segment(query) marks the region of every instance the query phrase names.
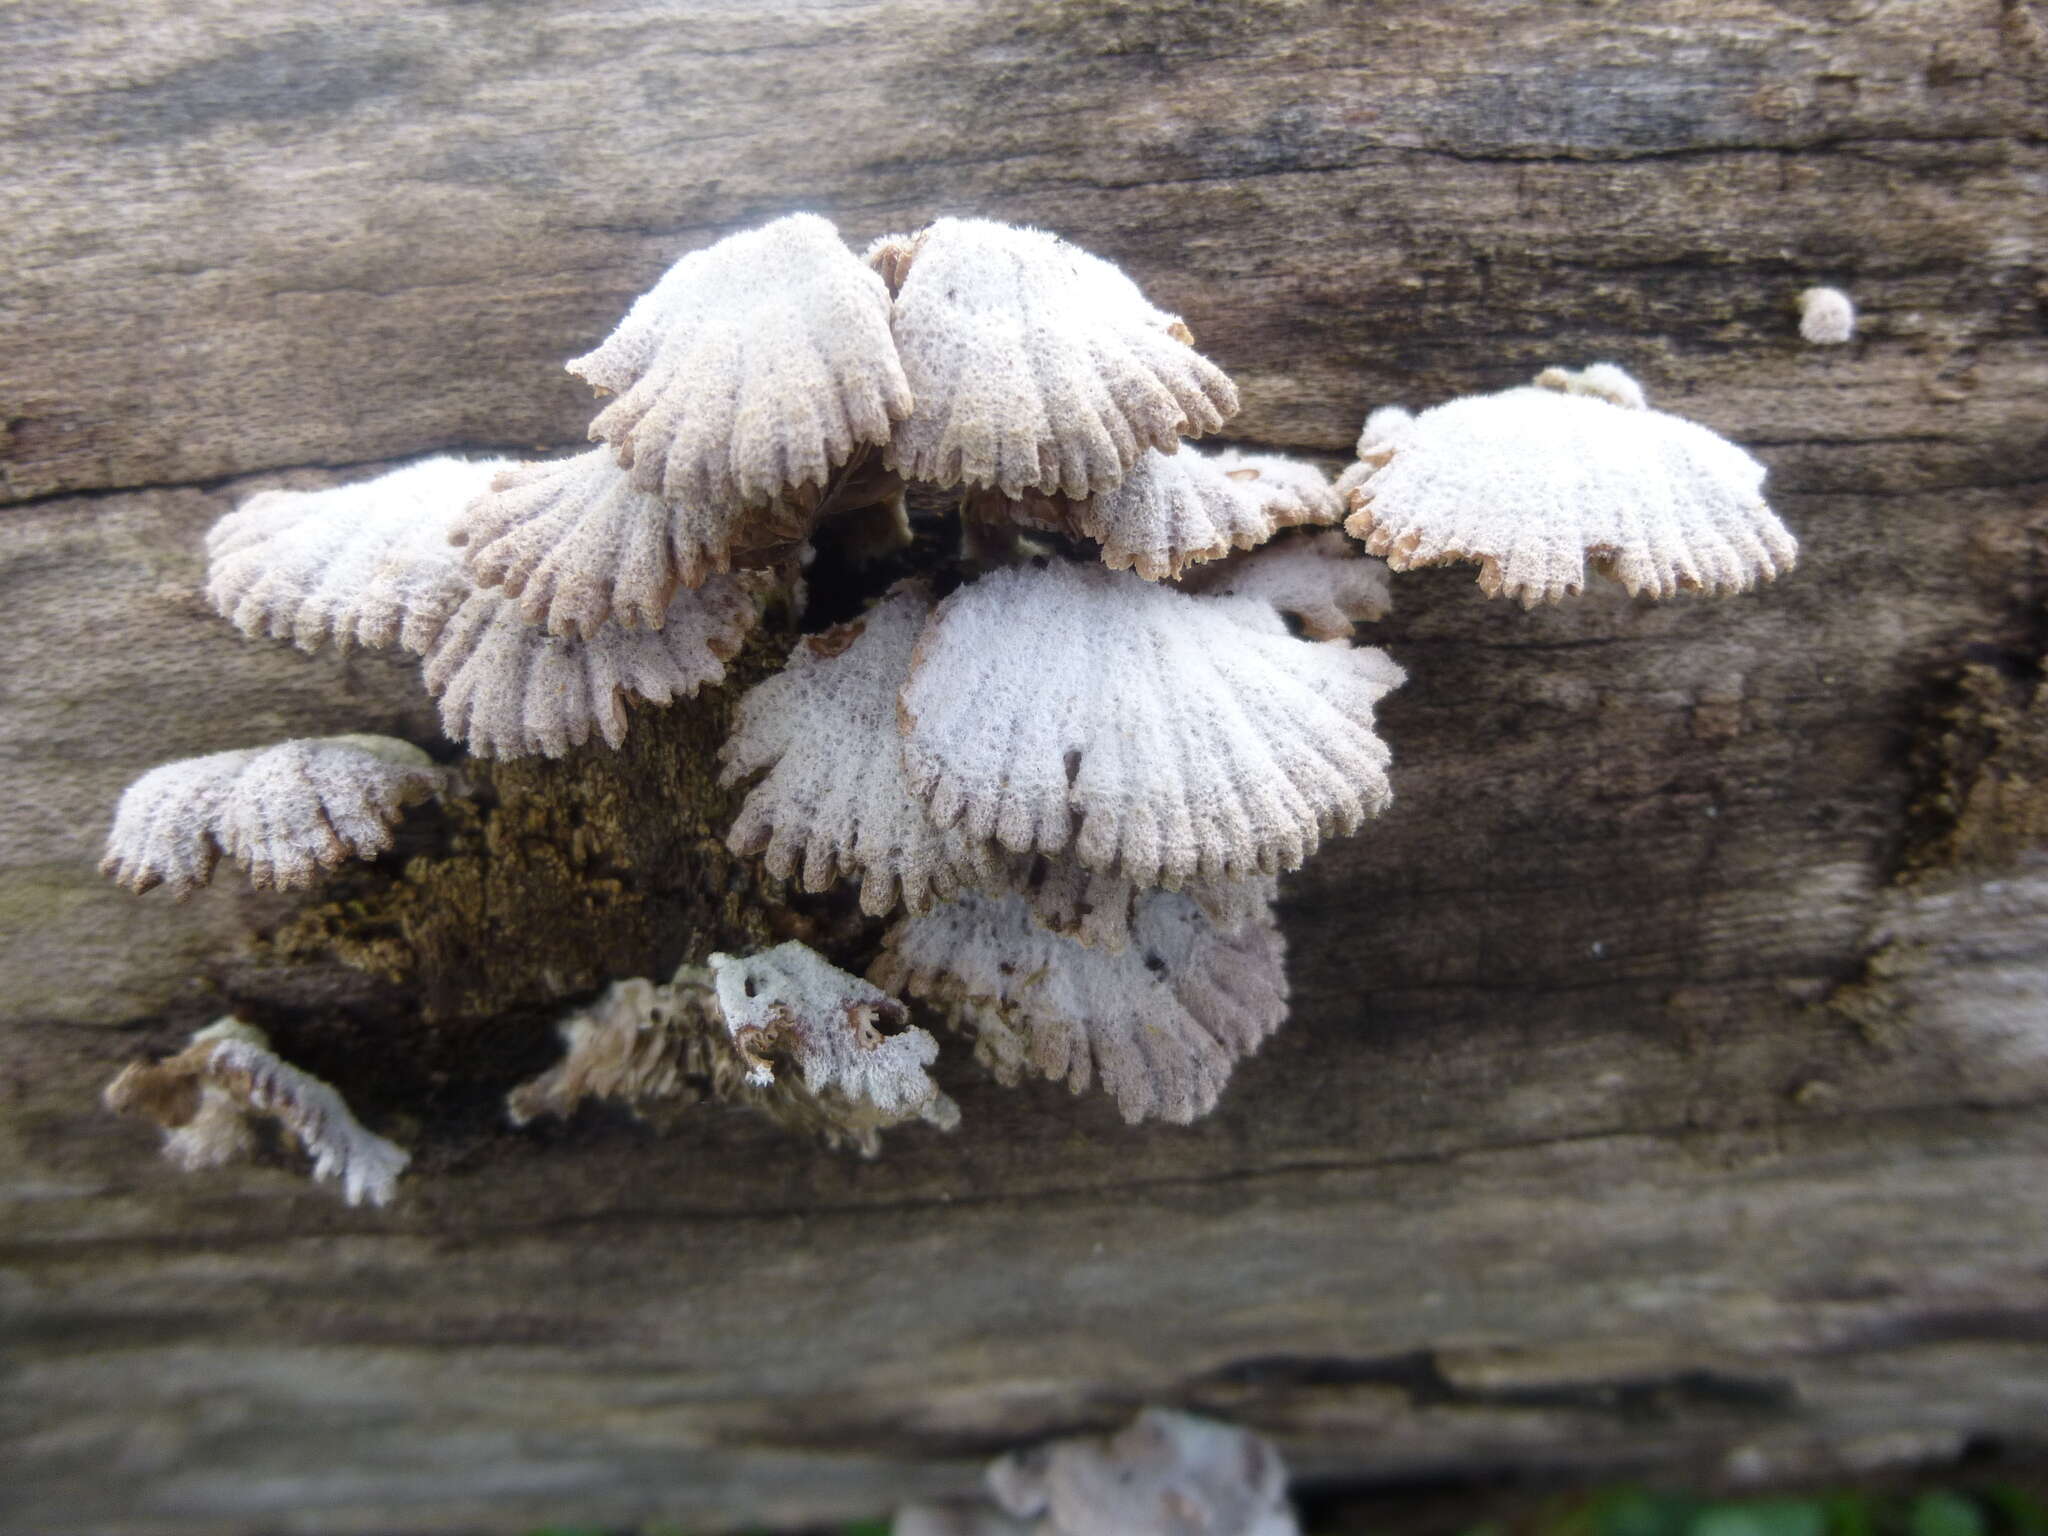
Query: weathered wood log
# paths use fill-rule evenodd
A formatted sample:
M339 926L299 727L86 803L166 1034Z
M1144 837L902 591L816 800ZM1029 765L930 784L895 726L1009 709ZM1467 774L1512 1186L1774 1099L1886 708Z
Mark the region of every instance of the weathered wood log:
M1168 1400L1266 1429L1314 1480L1633 1472L1764 1481L2047 1443L2048 863L2040 852L2048 541L2042 269L2048 33L2030 0L1676 0L1571 8L1439 3L697 5L684 13L384 3L331 12L264 3L25 6L0 16L10 271L0 289L0 761L0 1178L7 1376L0 1524L11 1530L429 1529L665 1517L708 1529L879 1511L898 1496L964 1486L986 1451ZM120 786L159 759L331 729L439 738L409 666L243 643L198 600L201 531L240 495L433 450L568 445L590 404L560 370L680 251L798 206L832 215L852 242L954 211L1042 223L1126 264L1241 383L1240 438L1341 459L1368 407L1520 382L1548 363L1622 362L1664 403L1754 447L1805 556L1776 588L1721 604L1597 599L1529 616L1482 600L1460 570L1402 577L1382 639L1413 677L1383 712L1396 755L1395 810L1286 885L1295 1016L1194 1129L1124 1128L1106 1101L984 1083L957 1048L940 1067L966 1118L953 1136L898 1131L875 1164L817 1151L715 1108L663 1139L604 1116L518 1136L496 1114L504 1090L551 1057L550 1016L615 973L653 970L772 922L701 769L730 698L638 718L625 752L490 769L375 868L297 902L216 888L179 907L107 888L92 870ZM181 1176L95 1100L113 1070L234 1005L420 1156L393 1211L351 1213L280 1166ZM1846 286L1863 312L1850 347L1803 345L1793 299L1814 280Z

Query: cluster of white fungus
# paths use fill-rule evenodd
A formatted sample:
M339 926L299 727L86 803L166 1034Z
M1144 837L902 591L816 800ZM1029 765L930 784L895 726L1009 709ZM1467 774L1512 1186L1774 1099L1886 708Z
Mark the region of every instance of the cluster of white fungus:
M999 1458L986 1469L986 1502L917 1503L898 1510L892 1536L1296 1536L1299 1528L1286 1498L1287 1468L1273 1445L1246 1429L1183 1413L1149 1407L1113 1436L1077 1436Z
M836 906L834 954L866 981L797 943L614 987L564 1022L565 1059L511 1096L519 1123L600 1097L648 1115L701 1098L749 1101L791 1124L872 1150L879 1128L915 1119L948 1127L959 1113L930 1076L939 1042L910 1021L906 998L966 1034L995 1075L1103 1085L1127 1119L1193 1120L1286 1014L1276 878L1388 807L1393 790L1375 711L1405 672L1352 630L1390 611L1389 570L1476 561L1483 589L1534 603L1581 591L1590 569L1642 594L1738 591L1790 569L1797 546L1761 498L1762 465L1704 428L1650 409L1639 384L1613 364L1543 371L1534 386L1369 416L1343 476L1282 456L1191 448L1238 410L1234 385L1122 271L1044 231L954 218L852 252L823 218L799 213L685 256L572 371L607 396L580 455L528 463L437 458L333 490L265 492L224 517L209 536L209 599L248 635L412 652L449 736L477 756L564 755L595 738L617 748L635 705L659 706L717 685L772 603L801 615L817 550L835 550L838 574L880 557L915 574L795 641L781 667L739 699L719 767L741 799L727 841L774 877ZM328 743L293 743L161 767L123 797L107 871L138 889L202 885L224 852L262 883L297 885L346 856L375 856L399 807L437 782L424 756ZM1151 1425L1157 1460L1190 1454L1187 1433Z

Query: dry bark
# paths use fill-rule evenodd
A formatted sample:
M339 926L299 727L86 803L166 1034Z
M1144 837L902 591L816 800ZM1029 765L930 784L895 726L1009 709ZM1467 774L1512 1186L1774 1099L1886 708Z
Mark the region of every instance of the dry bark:
M1670 0L1571 8L1442 3L702 5L685 14L379 1L338 22L302 0L122 6L31 0L0 16L10 271L0 291L0 757L0 1282L6 1288L0 1525L12 1530L437 1529L665 1517L705 1528L851 1514L964 1483L985 1451L1164 1400L1254 1424L1317 1480L1624 1470L1761 1480L2041 1444L2047 1416L2048 864L2038 847L2048 531L2042 319L2048 41L2026 0ZM588 1113L568 1130L513 1135L496 1100L552 1056L548 1019L562 998L793 922L717 844L729 807L704 772L729 700L639 717L625 752L471 771L470 789L373 869L297 903L219 887L180 907L121 894L92 872L119 787L160 759L345 728L439 741L409 666L246 644L200 604L198 535L239 494L429 450L571 444L591 407L561 371L678 252L795 206L831 214L853 243L951 211L1039 222L1126 264L1240 382L1242 441L1342 457L1368 407L1520 382L1548 363L1621 362L1665 405L1755 447L1806 556L1789 581L1723 604L1596 599L1530 616L1481 600L1463 571L1402 577L1382 638L1413 678L1385 707L1396 808L1285 886L1295 1015L1194 1129L1124 1128L1107 1101L980 1084L959 1049L940 1067L966 1118L953 1137L900 1132L866 1165L712 1109L665 1140ZM349 1212L277 1167L182 1178L95 1100L114 1067L233 1006L421 1157L392 1212ZM1855 344L1804 346L1793 300L1815 280L1844 285L1863 311Z

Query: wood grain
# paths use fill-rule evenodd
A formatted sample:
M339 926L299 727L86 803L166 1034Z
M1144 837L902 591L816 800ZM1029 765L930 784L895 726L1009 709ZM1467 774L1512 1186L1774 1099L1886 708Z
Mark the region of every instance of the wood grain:
M296 0L120 5L28 0L0 12L0 137L10 262L0 292L0 1151L1 1527L25 1531L457 1530L663 1518L707 1530L878 1512L898 1496L964 1486L989 1449L1170 1400L1256 1424L1319 1482L1638 1473L1770 1482L2048 1445L2048 1231L2038 1194L2048 1127L2048 858L1904 871L1917 817L1973 802L1928 748L1971 665L2033 697L2048 636L2043 16L2024 0L1652 0L1567 6L1387 3L362 4L337 15ZM121 784L159 759L333 728L438 738L409 667L243 643L199 603L199 535L238 496L439 449L558 447L580 439L590 402L561 371L676 254L800 206L832 215L852 242L954 211L1039 222L1127 265L1241 383L1241 440L1342 458L1367 408L1518 382L1549 362L1620 361L1664 404L1753 446L1805 553L1788 581L1723 604L1597 599L1529 616L1485 601L1457 570L1402 577L1382 640L1412 675L1385 710L1396 808L1286 886L1295 1016L1197 1128L1128 1130L1100 1100L985 1084L956 1048L941 1067L967 1118L958 1134L897 1133L877 1164L818 1153L716 1110L663 1141L602 1117L520 1138L493 1121L495 1096L549 1055L548 1012L590 982L508 942L492 994L428 987L486 927L460 913L374 976L311 953L323 903L376 901L376 880L294 904L220 888L180 908L106 888L91 869ZM101 1080L233 1003L421 1155L394 1212L353 1214L279 1167L182 1178L94 1102ZM549 842L497 801L473 823L429 822L404 851L446 869L504 870ZM702 893L624 843L638 950L672 955L703 939ZM1850 347L1802 345L1793 298L1815 280L1847 287L1863 317ZM2019 796L2034 755L1970 757ZM715 728L679 717L644 737L683 743Z

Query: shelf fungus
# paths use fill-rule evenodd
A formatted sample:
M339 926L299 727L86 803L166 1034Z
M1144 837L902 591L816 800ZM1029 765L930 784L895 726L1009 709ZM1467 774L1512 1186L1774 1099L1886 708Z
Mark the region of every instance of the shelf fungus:
M1183 584L1186 590L1207 595L1259 599L1298 621L1306 637L1320 641L1347 640L1358 621L1378 622L1392 609L1391 578L1385 562L1362 554L1356 544L1339 531L1331 530L1278 541L1198 570Z
M1298 1527L1286 1498L1287 1470L1275 1447L1256 1434L1225 1423L1158 1408L1147 1408L1119 1432L1105 1437L1075 1437L997 1459L987 1470L986 1487L1000 1509L1014 1518L1040 1521L1041 1536L1296 1536Z
M1345 529L1398 571L1454 562L1477 562L1481 590L1532 606L1582 591L1589 566L1636 593L1667 597L1681 590L1737 592L1792 569L1797 543L1761 497L1764 467L1744 451L1693 422L1576 390L1526 386L1491 395L1460 398L1422 413L1405 433L1367 455L1369 472L1349 495L1353 510Z
M271 491L257 494L216 522L206 539L209 564L207 595L214 609L247 635L289 640L308 652L326 642L424 653L474 588L448 544L450 527L464 506L513 465L508 460L436 457L363 481L316 491Z
M1313 466L1272 455L1247 456L1230 450L1212 455L1184 447L1171 455L1148 450L1117 485L1068 506L1066 529L1100 543L1103 563L1113 569L1133 569L1146 580L1175 579L1188 567L1262 544L1280 530L1306 523L1336 523L1344 510L1323 475Z
M349 859L373 859L391 846L392 828L407 807L439 789L443 773L415 746L390 738L361 735L292 740L266 748L229 751L160 765L133 781L119 801L100 871L140 894L161 885L180 899L208 883L223 854L241 864L257 889L303 887Z
M260 493L219 520L207 537L209 601L247 635L412 653L446 732L471 758L562 757L594 739L621 746L633 714L720 687L748 638L748 691L675 734L691 742L729 705L717 776L738 806L724 843L766 874L717 858L682 879L736 933L791 941L654 979L621 979L568 1013L559 1063L513 1090L506 1107L519 1124L607 1100L655 1123L693 1102L734 1103L872 1155L889 1125L959 1119L931 1074L939 1043L910 1020L908 997L950 1019L1005 1082L1027 1071L1108 1091L1127 1120L1194 1120L1286 1013L1277 877L1387 808L1393 792L1376 710L1405 671L1351 632L1390 611L1389 571L1470 560L1486 593L1553 602L1602 572L1637 593L1740 590L1792 568L1797 544L1762 499L1763 466L1707 429L1655 410L1617 365L1545 370L1531 387L1368 416L1342 477L1276 454L1195 448L1238 412L1236 386L1122 270L1042 230L952 217L851 250L823 217L794 214L681 257L599 345L567 366L603 394L584 452L528 462L439 456L332 490ZM405 744L336 736L167 763L132 783L117 808L103 868L122 885L188 894L231 857L261 886L299 887L338 863L387 851L404 805L437 790L443 771ZM237 1035L121 1090L174 1102L172 1156L204 1162L247 1149L249 1106L274 1106L320 1159L345 1110ZM609 817L497 842L490 794L530 795L520 812L546 817L583 760L468 777L513 892L521 858L603 871ZM1212 1532L1247 1529L1177 1471L1199 1437L1164 1420L1127 1431L1139 1483ZM1084 1517L1048 1484L1032 1515L1046 1531L1149 1530L1139 1503ZM661 835L704 848L706 800L693 797ZM365 1152L350 1192L380 1198L398 1163ZM1801 299L1807 333L1848 325L1824 290ZM504 942L549 918L509 901ZM673 931L657 940L694 953L714 936ZM703 788L702 764L674 765L678 781Z
M903 906L916 913L957 892L1001 878L1003 857L994 845L933 824L909 788L896 738L897 700L932 605L921 586L895 591L859 619L798 642L784 670L756 685L739 703L734 730L721 750L721 782L729 784L766 769L736 815L727 843L740 855L761 854L770 873L821 893L845 876L861 882L861 910L878 917Z
M607 449L598 448L572 458L522 465L495 474L489 489L468 504L449 532L477 586L499 588L518 601L521 620L556 636L592 639L606 623L653 629L663 628L679 588L700 589L715 573L776 563L791 556L811 530L810 512L787 500L747 510L723 501L697 505L670 503L634 487Z
M630 699L663 705L724 681L725 668L759 618L758 577L715 575L698 588L677 590L658 629L636 629L607 621L588 639L559 638L524 622L517 601L497 589L477 589L450 618L423 660L426 689L439 701L443 731L481 757L558 756L598 735L614 749L624 743Z
M979 220L944 219L927 228L895 268L902 272L891 323L915 405L893 433L887 461L906 477L945 486L993 487L1012 499L1029 489L1081 498L1116 485L1148 449L1171 453L1181 438L1215 432L1239 407L1228 376L1191 348L1179 319L1155 308L1122 272L1045 232Z
M882 445L912 406L911 389L891 335L891 298L884 282L845 247L831 223L813 214L794 214L682 258L598 349L567 364L571 372L618 398L595 418L589 434L612 445L636 487L688 508L755 505L802 486L819 487L864 444Z
M186 1049L157 1063L131 1062L103 1091L107 1108L152 1119L164 1130L164 1155L189 1172L249 1159L258 1145L249 1120L256 1116L270 1117L312 1158L312 1178L340 1183L347 1204L387 1205L410 1156L404 1149L360 1126L336 1089L278 1057L261 1031L230 1017L194 1034Z
M712 955L709 966L730 1039L747 1063L749 1082L766 1087L778 1078L771 1058L787 1056L809 1095L844 1108L849 1124L880 1128L918 1119L949 1130L959 1123L958 1106L930 1079L927 1070L938 1054L937 1042L926 1030L908 1025L905 1005L858 977L838 969L802 943L793 940L750 956Z
M1159 1119L1187 1124L1213 1107L1237 1060L1253 1051L1284 1019L1287 993L1282 940L1267 908L1235 934L1222 932L1186 894L1154 890L1140 899L1127 948L1117 951L1085 947L1040 927L1023 897L967 896L892 927L869 977L886 990L924 999L976 1036L977 1054L1003 1082L1015 1082L1026 1069L1067 1084L1077 1094L1099 1079L1127 1121Z
M1141 887L1120 874L1091 872L1070 859L1039 855L1013 862L1008 884L984 884L983 895L1021 894L1035 922L1048 931L1087 947L1119 952L1129 945L1136 920L1150 894L1159 887ZM1179 888L1222 933L1233 934L1266 917L1278 890L1277 880L1268 876L1230 880L1209 880L1197 876Z
M1199 598L1096 567L1055 565L996 571L944 600L921 641L901 697L905 768L935 821L1017 852L1065 853L1090 870L1118 871L1140 885L1233 879L1296 868L1325 836L1348 833L1390 803L1387 750L1374 731L1373 707L1405 674L1379 651L1321 646L1244 625L1219 600Z

